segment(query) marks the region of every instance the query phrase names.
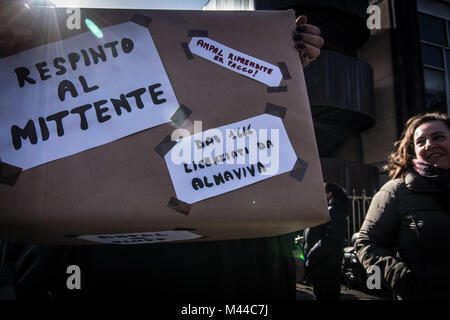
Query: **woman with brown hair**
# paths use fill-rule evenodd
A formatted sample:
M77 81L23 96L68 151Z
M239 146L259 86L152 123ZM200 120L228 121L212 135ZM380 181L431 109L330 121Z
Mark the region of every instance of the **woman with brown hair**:
M413 117L407 121L402 137L395 143L393 152L389 157L387 168L392 179L382 187L373 199L355 245L358 257L365 268L374 265L380 268L382 283L392 290L396 298L405 299L450 299L450 293L450 139L450 119L447 114L431 113Z

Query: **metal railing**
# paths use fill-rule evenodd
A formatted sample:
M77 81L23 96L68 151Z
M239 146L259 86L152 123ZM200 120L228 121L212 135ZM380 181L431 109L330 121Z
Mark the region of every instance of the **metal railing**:
M354 233L359 232L364 220L368 210L373 197L366 196L366 192L363 188L362 196L358 196L355 194L355 190L353 190L353 195L348 196L351 202L351 210L352 210L347 222L347 238L349 245L351 242L351 238Z

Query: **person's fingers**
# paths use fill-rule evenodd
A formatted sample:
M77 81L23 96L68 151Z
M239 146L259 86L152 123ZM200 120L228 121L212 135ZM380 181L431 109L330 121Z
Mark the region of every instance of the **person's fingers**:
M296 20L296 24L297 26L302 25L307 23L307 17L303 15L300 15Z
M303 42L307 44L309 44L316 47L320 49L324 44L324 40L322 37L310 34L305 33L299 34L301 33L294 33L293 40L297 42Z
M320 36L321 32L320 28L319 28L316 26L308 24L304 24L296 27L296 31L299 33L306 33L318 36Z
M319 56L321 51L320 50L319 48L312 46L308 44L305 44L306 48L305 48L304 52L306 52L309 58L309 61L313 61L314 60Z
M299 51L301 58L306 58L306 55L309 59L309 61L312 61L316 59L320 54L320 49L311 45L307 44L303 42L298 42L295 47L297 51Z
M309 57L307 53L308 52L301 52L300 55L301 61L303 68L307 66L308 64L309 66L310 61Z

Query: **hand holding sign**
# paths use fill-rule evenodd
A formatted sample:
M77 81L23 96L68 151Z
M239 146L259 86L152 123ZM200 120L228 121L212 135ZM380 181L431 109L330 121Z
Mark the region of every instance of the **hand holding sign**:
M321 31L318 27L313 25L307 24L307 20L306 16L299 16L296 21L297 27L294 33L293 39L296 43L295 49L299 52L303 67L306 67L311 62L317 58L320 54L320 49L324 44L324 39L320 35Z

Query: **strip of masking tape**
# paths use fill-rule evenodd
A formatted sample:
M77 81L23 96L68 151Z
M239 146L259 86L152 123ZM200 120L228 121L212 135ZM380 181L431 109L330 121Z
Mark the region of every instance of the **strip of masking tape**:
M295 164L293 169L290 173L289 175L300 182L302 181L309 165L308 164L307 162L299 158L298 158Z
M189 50L189 46L188 43L184 42L182 43L181 44L181 45L183 49L183 51L184 51L187 58L189 60L194 58L192 53L190 49Z
M191 110L184 105L182 104L180 104L180 106L170 119L172 122L178 126L181 126L184 122L190 115L192 112Z
M266 108L264 113L269 114L276 116L280 118L284 118L286 114L287 110L287 108L269 103L267 103Z
M173 197L171 197L167 205L169 208L173 209L178 212L185 215L188 215L192 207L193 206L189 204L177 199Z
M291 78L291 76L287 67L286 63L282 62L281 62L277 64L280 69L281 72L284 80L290 80Z
M151 23L152 19L151 18L141 14L135 14L131 19L131 21L136 23L137 24L148 28Z
M168 135L154 150L163 158L176 144L178 142L172 140L170 135Z
M11 186L14 186L22 172L22 168L18 167L3 162L2 163L0 158L0 160L0 183Z
M287 86L280 86L276 87L268 87L267 90L268 93L272 93L287 92L288 90Z
M188 33L188 37L208 37L208 31L206 30L189 30Z

